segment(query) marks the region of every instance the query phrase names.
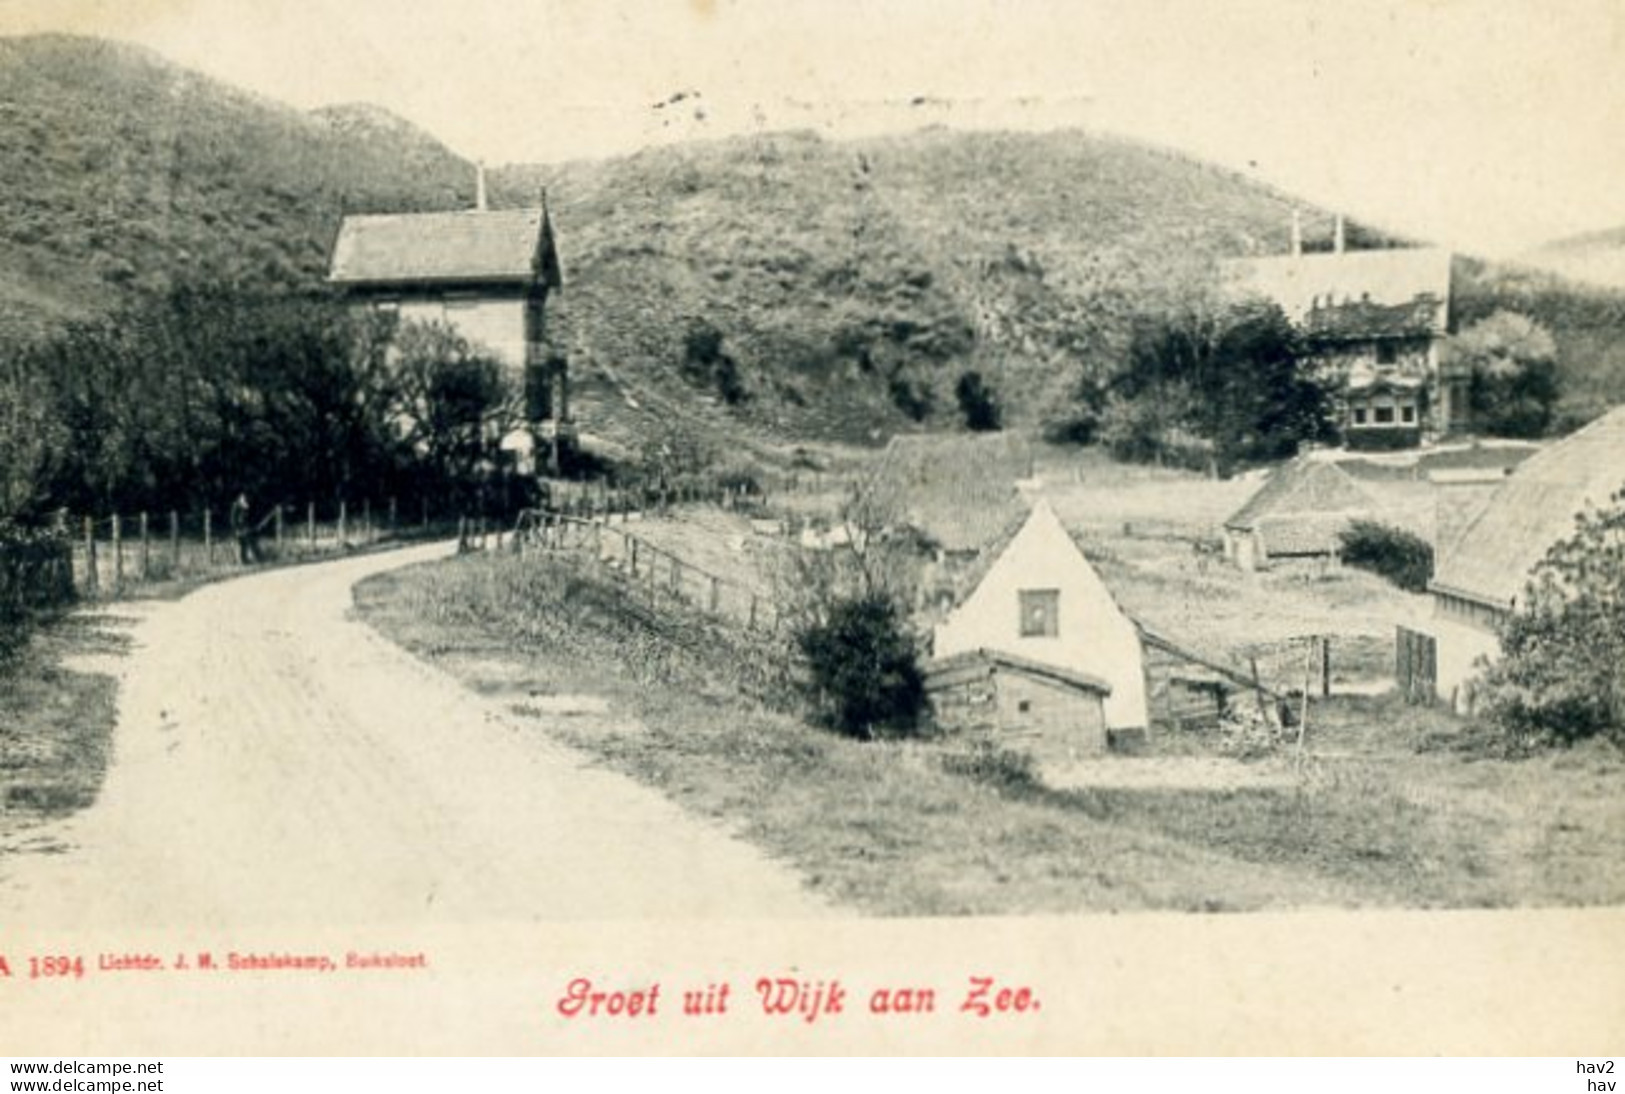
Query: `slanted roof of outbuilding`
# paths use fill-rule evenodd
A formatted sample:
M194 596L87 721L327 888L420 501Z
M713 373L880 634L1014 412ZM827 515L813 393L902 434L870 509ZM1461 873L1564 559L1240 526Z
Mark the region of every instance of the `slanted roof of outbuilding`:
M1430 588L1435 592L1458 596L1503 609L1512 608L1535 566L1552 547L1575 531L1577 517L1589 508L1604 505L1625 486L1625 407L1620 407L1520 463L1441 558Z
M975 648L931 661L924 667L926 687L929 691L961 682L967 674L974 674L989 668L1003 668L1029 676L1046 679L1068 686L1097 693L1103 696L1111 694L1111 685L1100 677L991 648Z
M1256 493L1225 521L1225 527L1241 531L1255 530L1263 520L1305 517L1352 516L1367 514L1378 508L1375 499L1334 462L1301 458L1276 468Z
M339 285L371 285L447 283L544 283L556 288L561 281L550 220L544 208L348 216L343 221L333 251L329 280Z

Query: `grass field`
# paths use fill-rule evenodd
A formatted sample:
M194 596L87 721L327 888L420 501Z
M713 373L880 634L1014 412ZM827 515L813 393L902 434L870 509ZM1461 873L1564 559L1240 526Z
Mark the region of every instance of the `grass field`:
M37 823L65 816L92 803L99 792L109 761L115 717L116 681L93 661L120 653L127 645L119 618L81 611L46 620L0 661L0 845L11 845Z
M1390 697L1340 697L1313 706L1309 757L1297 766L1280 759L1236 766L1278 774L1272 785L1047 788L1016 758L938 742L858 742L804 723L791 712L795 695L784 684L778 711L745 697L734 672L735 651L688 623L617 610L617 596L535 557L473 556L376 577L357 589L358 609L380 631L488 694L509 697L513 719L530 731L566 742L731 828L799 871L809 885L854 910L889 915L1038 913L1154 909L1202 911L1371 906L1458 907L1607 903L1625 900L1625 874L1616 868L1625 847L1625 758L1602 744L1520 760L1501 758L1493 747L1437 712L1404 707ZM606 714L551 714L535 697L585 691L607 699Z

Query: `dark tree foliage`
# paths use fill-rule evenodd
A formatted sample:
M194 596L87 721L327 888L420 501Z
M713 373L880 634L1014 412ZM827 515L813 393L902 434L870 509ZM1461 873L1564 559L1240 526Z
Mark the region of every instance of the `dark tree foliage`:
M1340 535L1342 560L1348 565L1374 572L1404 590L1418 593L1425 592L1432 577L1434 565L1434 550L1427 541L1410 532L1374 521L1354 520Z
M731 407L748 401L750 396L737 361L725 351L723 332L707 319L691 320L684 338L684 353L682 367L685 376L697 383L714 388L719 396Z
M216 508L243 491L264 504L395 498L415 508L420 499L439 507L476 494L495 460L495 442L514 399L499 365L455 340L404 337L401 352L390 348L397 333L392 320L359 314L327 298L261 298L184 286L103 320L77 323L10 359L0 383L0 452L14 473L4 476L0 519L39 524L60 507L90 513Z
M1516 610L1501 631L1502 657L1487 669L1482 679L1481 710L1519 740L1568 742L1601 734L1625 744L1625 493L1616 494L1610 506L1580 515L1573 535L1554 546L1536 568Z
M925 706L924 682L915 643L905 629L896 603L888 596L872 593L836 601L822 620L806 624L797 634L797 643L809 662L814 696L834 727L851 736L868 737L916 730Z
M888 389L892 404L915 422L922 422L930 416L934 406L933 392L926 383L898 373L892 376L888 382Z
M1134 417L1155 422L1155 431L1170 438L1183 431L1210 442L1221 471L1241 462L1273 460L1292 456L1304 442L1330 440L1334 436L1329 392L1306 369L1298 333L1277 305L1259 301L1246 301L1213 308L1195 303L1179 313L1143 316L1135 325L1125 365L1110 385L1115 399L1156 411ZM1154 434L1147 443L1161 443Z
M1469 377L1468 397L1474 429L1496 435L1525 438L1543 437L1551 428L1560 394L1555 344L1549 332L1528 317L1511 311L1498 311L1454 335L1445 343L1441 356L1445 366L1465 369Z
M955 388L955 396L968 429L978 432L998 431L1002 426L1002 413L994 393L979 372L969 371L960 375Z

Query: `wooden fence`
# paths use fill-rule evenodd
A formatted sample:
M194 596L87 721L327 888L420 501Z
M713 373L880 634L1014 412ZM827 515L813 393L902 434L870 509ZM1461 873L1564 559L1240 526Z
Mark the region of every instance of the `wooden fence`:
M1409 705L1430 705L1435 701L1437 686L1437 643L1433 636L1399 625L1396 629L1395 658L1395 677L1398 690Z
M408 533L416 535L453 530L442 522L431 523L425 509L408 519L390 501L376 508L368 501L355 506L342 502L320 505L310 502L300 505L281 504L250 513L241 536L233 527L228 510L213 511L118 514L100 518L84 517L69 522L75 538L71 552L72 585L84 598L115 598L152 584L209 575L263 562L299 561L366 548L384 539Z
M583 554L627 587L646 598L652 608L664 599L682 602L710 616L766 633L777 633L783 620L774 603L752 588L696 566L628 531L624 517L618 526L608 518L592 519L528 509L515 525L514 546L519 553L568 551Z

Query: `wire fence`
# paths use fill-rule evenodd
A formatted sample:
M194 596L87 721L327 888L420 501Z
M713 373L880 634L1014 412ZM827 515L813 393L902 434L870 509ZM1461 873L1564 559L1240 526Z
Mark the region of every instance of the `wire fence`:
M526 510L520 517L514 532L514 547L523 557L532 552L571 552L592 560L605 573L657 608L662 600L681 602L712 617L768 634L777 634L784 620L774 603L752 587L709 572L627 530L625 514L617 527L609 516L593 519L539 510Z

